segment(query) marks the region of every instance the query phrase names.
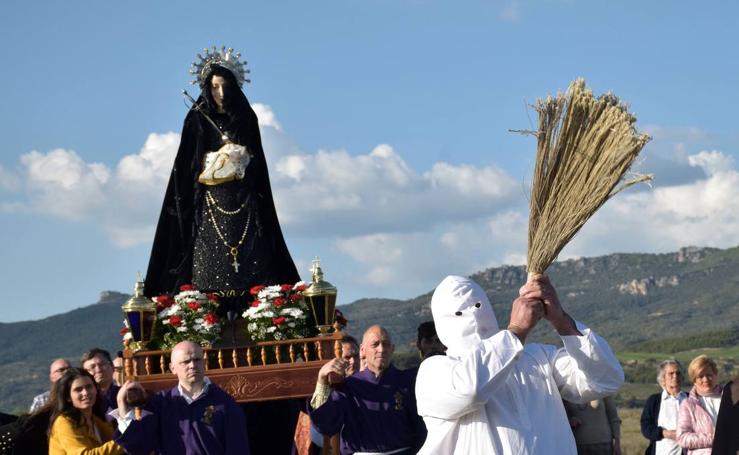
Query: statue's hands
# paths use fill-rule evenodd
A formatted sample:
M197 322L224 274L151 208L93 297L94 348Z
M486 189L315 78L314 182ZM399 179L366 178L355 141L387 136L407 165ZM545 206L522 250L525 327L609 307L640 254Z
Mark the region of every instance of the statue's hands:
M335 358L330 361L322 366L318 374L318 382L323 385L328 385L329 383L328 377L332 372L342 378L345 377L345 371L348 366L348 362L347 362L341 358Z

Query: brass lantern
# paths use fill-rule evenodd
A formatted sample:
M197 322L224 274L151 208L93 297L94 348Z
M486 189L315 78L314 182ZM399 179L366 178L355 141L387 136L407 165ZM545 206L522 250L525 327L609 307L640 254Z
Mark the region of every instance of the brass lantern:
M131 333L135 342L145 345L151 339L154 325L156 318L156 303L150 299L144 296L144 284L140 276L139 276L134 289L134 295L127 301L121 307L127 321Z
M317 257L313 262L312 273L312 282L302 294L310 306L319 331L319 336L324 336L329 335L329 331L334 323L337 292L337 288L332 285L328 282L323 280L323 273L320 266L320 261Z

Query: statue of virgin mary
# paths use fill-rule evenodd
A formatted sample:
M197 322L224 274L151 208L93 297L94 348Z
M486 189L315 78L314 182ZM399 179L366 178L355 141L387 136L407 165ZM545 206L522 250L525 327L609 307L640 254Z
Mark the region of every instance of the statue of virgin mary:
M232 49L214 48L196 61L192 71L202 92L185 117L180 143L165 195L157 227L145 281L146 294L150 296L175 292L184 284L192 284L199 290L218 293L226 298L247 295L251 287L258 284L273 284L294 283L300 279L284 240L275 209L256 115L241 88L248 72ZM235 164L241 168L229 174L227 170ZM228 175L219 177L218 171Z

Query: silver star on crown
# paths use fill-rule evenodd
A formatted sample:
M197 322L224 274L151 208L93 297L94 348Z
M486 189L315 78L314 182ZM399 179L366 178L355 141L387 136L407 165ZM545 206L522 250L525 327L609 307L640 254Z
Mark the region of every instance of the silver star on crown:
M204 55L197 54L199 61L193 62L190 73L196 77L190 84L198 84L201 88L205 86L206 80L211 71L212 65L217 65L225 68L232 72L241 88L245 82L252 82L245 76L251 72L246 68L247 62L240 62L241 53L234 53L233 47L227 49L223 45L219 50L213 45L211 49L205 48L203 51Z

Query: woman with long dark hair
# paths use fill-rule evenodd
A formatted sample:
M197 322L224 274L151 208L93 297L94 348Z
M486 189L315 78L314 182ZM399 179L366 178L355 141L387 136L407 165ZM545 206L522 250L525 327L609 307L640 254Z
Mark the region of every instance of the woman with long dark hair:
M156 232L145 283L145 293L150 296L174 292L183 284L192 284L198 289L234 299L222 299L222 312L244 302L253 285L294 283L300 279L284 241L275 210L257 117L240 87L246 79L237 56L223 49L207 53L196 66L196 80L203 91L185 118L180 144L170 178ZM207 155L220 149L225 142L245 147L250 159L242 176L221 183L218 179L202 182Z
M90 455L117 455L125 453L123 448L112 440L113 428L104 418L104 411L97 397L99 393L93 377L85 370L78 368L70 368L55 385L53 398L54 406L51 414L49 440L49 455L85 454Z

